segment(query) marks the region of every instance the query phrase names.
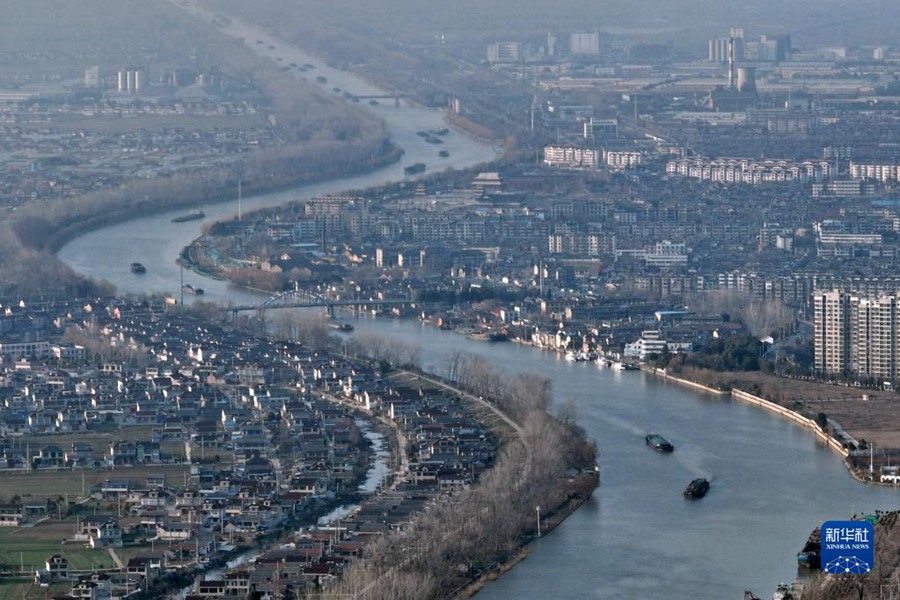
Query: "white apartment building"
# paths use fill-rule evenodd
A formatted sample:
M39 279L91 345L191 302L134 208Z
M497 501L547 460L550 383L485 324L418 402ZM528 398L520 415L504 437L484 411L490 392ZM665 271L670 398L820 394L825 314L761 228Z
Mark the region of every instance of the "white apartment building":
M850 175L852 179L858 180L895 181L900 180L900 164L885 164L859 163L851 161L850 166Z
M898 312L900 296L886 295L870 298L859 297L839 290L814 293L815 365L817 371L827 374L840 374L849 373L882 381L896 379L900 373L900 316Z
M836 290L819 293L813 295L814 315L814 363L816 371L829 374L838 374L846 372L849 367L849 304L850 298L849 294Z
M636 168L642 164L642 156L640 152L630 151L606 151L606 165L611 170L622 170Z
M599 151L589 148L570 147L558 146L546 146L544 149L544 158L543 162L546 166L585 169L595 169L599 163Z
M672 267L686 266L688 261L687 249L685 243L674 243L668 240L664 240L656 243L653 247L645 249L644 256L645 265L665 268Z
M670 342L664 339L660 330L646 330L641 333L641 337L634 342L625 344L623 355L627 358L636 358L642 362L647 360L652 354L662 354L667 348L670 353L689 352L692 350L692 344L688 342Z
M732 158L710 159L698 158L683 158L666 162L666 174L727 183L742 183L754 185L771 182L797 181L802 182L820 182L830 176L833 167L826 161L805 161L799 162L784 160L756 160L744 158Z

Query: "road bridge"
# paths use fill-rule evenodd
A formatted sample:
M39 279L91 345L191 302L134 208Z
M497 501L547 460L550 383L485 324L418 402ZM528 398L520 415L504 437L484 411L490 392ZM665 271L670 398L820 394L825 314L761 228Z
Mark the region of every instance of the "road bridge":
M361 308L395 306L414 303L412 297L383 299L373 298L350 298L332 297L307 290L293 290L273 296L258 304L250 305L234 305L226 308L235 316L240 312L255 311L263 311L269 309L325 307L329 316L333 316L335 307L350 307Z

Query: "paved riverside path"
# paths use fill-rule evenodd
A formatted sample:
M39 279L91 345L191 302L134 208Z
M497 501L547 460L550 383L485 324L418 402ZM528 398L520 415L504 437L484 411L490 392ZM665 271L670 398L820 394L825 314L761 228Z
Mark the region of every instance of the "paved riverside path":
M437 378L420 373L401 369L398 373L428 382L442 389L478 403L488 409L511 427L515 432L525 448L527 457L525 467L522 472L520 484L526 480L531 464L531 452L529 446L525 443L524 432L523 428L497 407L486 401L481 397L473 395ZM352 595L352 600L358 600L365 597L374 586L378 584L383 575L372 581L363 588ZM388 569L385 574L393 572L406 566L413 558L408 556L399 564Z
M402 370L401 373L407 374L431 383L444 389L452 392L457 395L478 403L488 409L510 426L516 433L520 440L524 443L524 431L522 427L510 417L496 406L485 400L480 396L476 396L450 384L442 380L424 374L406 370Z

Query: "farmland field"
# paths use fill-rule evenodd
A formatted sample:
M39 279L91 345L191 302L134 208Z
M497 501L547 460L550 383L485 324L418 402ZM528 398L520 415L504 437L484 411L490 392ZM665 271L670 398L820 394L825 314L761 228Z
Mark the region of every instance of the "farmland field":
M77 521L73 518L62 521L51 521L39 524L33 527L7 528L0 528L0 569L11 569L17 571L24 567L25 571L33 571L38 568L43 568L46 559L55 554L65 557L69 562L70 568L78 570L96 568L109 568L114 566L112 558L106 550L91 550L82 543L62 544L63 539L72 537Z
M163 474L172 485L184 486L190 474L190 465L179 464L177 465L152 465L95 470L91 469L77 470L44 470L24 472L20 471L12 471L0 472L0 500L9 501L14 494L24 498L30 496L45 498L69 497L70 502L90 491L91 486L101 483L109 479L127 479L142 486L148 476Z

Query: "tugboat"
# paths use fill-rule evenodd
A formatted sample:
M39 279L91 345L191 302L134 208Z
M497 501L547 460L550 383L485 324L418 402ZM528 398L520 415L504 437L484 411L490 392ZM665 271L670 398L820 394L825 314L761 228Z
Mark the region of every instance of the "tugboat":
M205 291L201 288L195 287L190 284L183 284L183 290L188 293L196 295L203 295Z
M137 274L145 274L146 270L145 266L139 262L133 262L130 266L131 272Z
M687 488L685 489L684 494L685 497L691 499L698 499L704 497L708 491L710 486L709 482L704 478L699 478L691 481Z
M645 443L658 452L669 453L674 451L674 446L660 435L650 433L645 438Z

